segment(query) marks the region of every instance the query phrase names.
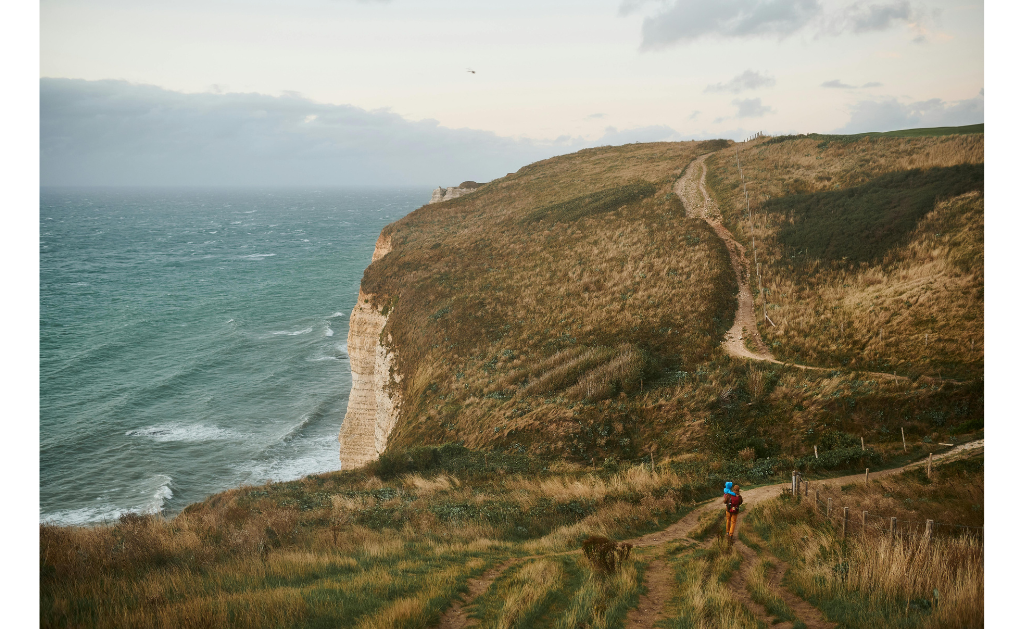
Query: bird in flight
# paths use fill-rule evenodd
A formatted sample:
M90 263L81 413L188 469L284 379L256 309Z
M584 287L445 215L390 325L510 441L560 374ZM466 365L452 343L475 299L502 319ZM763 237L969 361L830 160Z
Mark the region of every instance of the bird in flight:
M476 71L472 69L467 68L467 70L466 71L473 74L476 74Z

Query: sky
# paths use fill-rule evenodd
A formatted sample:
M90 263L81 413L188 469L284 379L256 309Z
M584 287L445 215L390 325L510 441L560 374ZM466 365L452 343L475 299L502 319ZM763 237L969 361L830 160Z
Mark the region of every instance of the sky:
M180 0L173 3L142 0L43 0L40 5L41 176L43 185L95 185L416 184L451 185L466 179L488 181L536 160L592 146L642 141L745 137L754 133L857 132L984 122L983 4L977 1L839 0L582 0L498 2L403 0Z

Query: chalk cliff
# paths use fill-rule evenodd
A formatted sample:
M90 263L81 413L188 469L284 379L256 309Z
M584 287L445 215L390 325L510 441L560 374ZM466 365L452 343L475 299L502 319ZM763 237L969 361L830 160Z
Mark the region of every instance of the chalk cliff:
M400 382L402 375L391 373L395 355L390 348L391 338L381 339L388 317L373 307L371 296L361 290L351 316L348 337L348 349L352 379L352 385L346 413L339 435L341 469L353 469L377 458L385 448L398 416L401 400L399 394L389 384ZM371 263L385 256L391 249L390 239L382 235L377 242Z

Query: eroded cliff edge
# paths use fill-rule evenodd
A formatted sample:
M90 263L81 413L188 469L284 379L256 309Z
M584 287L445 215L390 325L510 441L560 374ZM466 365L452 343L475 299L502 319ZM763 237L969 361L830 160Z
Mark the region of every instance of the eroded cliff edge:
M401 381L402 375L392 373L395 355L390 346L391 338L382 338L388 316L374 307L372 297L361 289L350 319L348 343L352 382L347 409L339 434L341 468L345 470L357 468L375 459L384 451L399 414L401 396L394 385ZM377 241L371 264L391 251L390 238L382 234Z

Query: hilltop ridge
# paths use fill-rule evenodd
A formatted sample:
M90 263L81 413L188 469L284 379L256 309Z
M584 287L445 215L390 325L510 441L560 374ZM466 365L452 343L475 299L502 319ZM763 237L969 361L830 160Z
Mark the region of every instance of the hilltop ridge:
M980 244L984 135L946 135L939 137L836 136L757 139L741 145L726 141L641 144L590 149L532 164L476 189L471 195L429 204L387 227L380 236L387 248L365 271L358 309L385 321L369 335L377 339L374 423L376 450L455 441L473 448L532 453L589 463L705 451L728 457L748 449L756 458L800 454L832 434L861 434L889 440L900 427L924 434L941 429L982 425L981 269ZM739 289L724 242L703 219L690 216L673 186L698 156L707 166L707 191L729 233L745 246L751 241L746 218L754 219L760 266L741 276L752 294L765 349L787 362L824 368L815 373L784 365L750 364L723 351L722 341L734 320ZM867 230L866 257L796 264L791 252L811 251L821 230L844 232L842 247L856 247L858 229ZM879 301L834 288L837 282L906 297L890 326L860 326L860 320L879 322ZM919 321L939 323L958 332L937 343L933 331L926 340ZM943 301L927 298L939 288L967 293L939 314ZM753 212L748 218L736 161L746 170ZM905 326L919 334L912 343L887 343ZM800 203L826 204L827 213L793 214ZM943 224L945 249L935 249L933 225ZM885 182L885 176L911 186L905 195ZM864 203L883 210L866 216L855 214ZM897 377L883 380L871 372L895 372ZM829 196L807 198L812 189Z

